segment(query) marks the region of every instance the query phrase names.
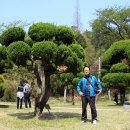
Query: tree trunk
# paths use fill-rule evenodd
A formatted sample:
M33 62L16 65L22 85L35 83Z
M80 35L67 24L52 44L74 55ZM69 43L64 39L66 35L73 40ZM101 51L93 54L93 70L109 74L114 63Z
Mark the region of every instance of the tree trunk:
M34 73L37 79L37 86L38 84L37 93L35 99L35 107L34 114L39 117L41 116L44 108L50 96L51 92L50 89L51 91L50 86L50 74L47 74L49 73L44 71L44 67L42 65L42 72L43 70L42 75L41 77L38 71L38 67L36 63L35 64L34 69Z
M129 103L130 101L130 90L129 92Z
M35 109L34 114L38 117L40 117L42 114L44 108L50 96L50 89L46 87L45 90L44 96L43 94L37 95L37 97L35 99Z
M111 92L109 88L108 90L108 96L110 102L111 100Z
M120 90L120 103L123 105L125 102L125 87L122 87Z
M65 87L64 90L64 101L66 104L66 99L67 91L67 87Z

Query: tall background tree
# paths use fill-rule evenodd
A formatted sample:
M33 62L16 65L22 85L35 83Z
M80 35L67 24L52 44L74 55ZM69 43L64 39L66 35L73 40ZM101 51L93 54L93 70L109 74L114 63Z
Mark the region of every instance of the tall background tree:
M111 8L102 9L96 11L97 18L91 23L92 29L92 42L96 47L100 49L103 48L108 49L112 43L121 40L130 39L130 10L129 6L128 8L115 7L111 7Z

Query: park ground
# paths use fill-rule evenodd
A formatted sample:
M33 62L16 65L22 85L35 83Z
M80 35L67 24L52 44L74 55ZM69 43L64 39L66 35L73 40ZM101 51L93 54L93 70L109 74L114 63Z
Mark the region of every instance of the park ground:
M125 109L123 106L114 104L114 102L112 101L105 100L99 99L96 103L97 110L98 116L98 120L96 125L91 124L91 115L89 105L88 106L88 120L86 124L82 124L80 123L81 111L81 101L79 100L75 100L75 105L71 105L71 102L68 102L64 103L63 98L56 98L50 97L48 104L49 102L51 108L50 111L50 115L47 109L44 110L43 115L41 118L34 117L34 106L31 107L33 108L24 108L24 106L23 105L23 109L16 109L16 102L0 102L0 130L130 130L130 109Z

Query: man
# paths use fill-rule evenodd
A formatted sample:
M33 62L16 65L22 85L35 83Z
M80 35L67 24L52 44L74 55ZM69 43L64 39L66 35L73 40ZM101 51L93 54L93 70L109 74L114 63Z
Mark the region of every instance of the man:
M96 77L90 74L90 69L87 65L83 70L85 75L84 77L79 80L81 81L79 81L77 86L77 90L81 97L82 101L82 114L81 123L86 123L87 117L87 112L86 108L88 103L89 103L91 109L92 123L95 124L96 124L97 119L97 115L95 103L95 94L96 96L94 89L95 83L99 89L98 91L99 91L98 95L99 94L102 92L102 88Z
M28 106L27 104L29 104L30 109L31 107L31 103L30 98L31 86L27 83L29 82L25 83L24 90L23 88L24 94L24 98L25 104L25 108L29 107Z

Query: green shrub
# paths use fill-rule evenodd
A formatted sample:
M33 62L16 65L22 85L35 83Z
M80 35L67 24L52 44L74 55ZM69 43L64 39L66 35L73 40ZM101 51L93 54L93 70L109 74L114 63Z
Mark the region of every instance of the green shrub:
M26 65L26 60L29 59L30 59L31 52L31 48L26 43L22 41L17 41L19 42L14 42L7 47L7 54L10 59L17 65L19 66L20 65L24 65L22 66Z
M40 22L40 23L33 24L29 29L28 33L30 37L33 41L38 41L36 42L40 41L38 42L42 41L47 40L52 40L55 34L55 30L56 26L53 24L48 23L44 23Z
M20 27L13 27L9 28L3 32L0 39L1 41L0 42L3 44L1 45L9 46L10 44L11 43L17 41L24 41L25 33L25 31Z
M129 72L129 66L123 63L119 63L112 65L112 66L110 70L111 73L122 73L120 72L124 73L122 72L127 73Z
M101 68L101 75L103 76L108 73L108 70L103 68L102 70Z
M4 94L4 80L2 76L0 76L0 98L2 98Z
M12 101L12 102L16 101L16 90L15 89L10 87L6 87L5 90L4 95L2 99L4 101Z
M55 39L56 41L60 41L64 43L65 44L69 45L70 44L74 41L75 36L73 30L70 28L66 26L58 26L56 29L55 35Z
M29 37L25 37L24 42L27 43L31 48L33 45L34 41Z
M123 40L116 42L112 44L110 48L103 54L102 63L102 64L106 66L106 65L110 65L121 62L122 59L127 58L129 61L130 59L130 40Z
M124 87L128 86L128 83L130 83L130 74L128 73L110 73L106 74L104 77L103 75L102 82L104 85L105 86L113 87L116 86L126 86Z

